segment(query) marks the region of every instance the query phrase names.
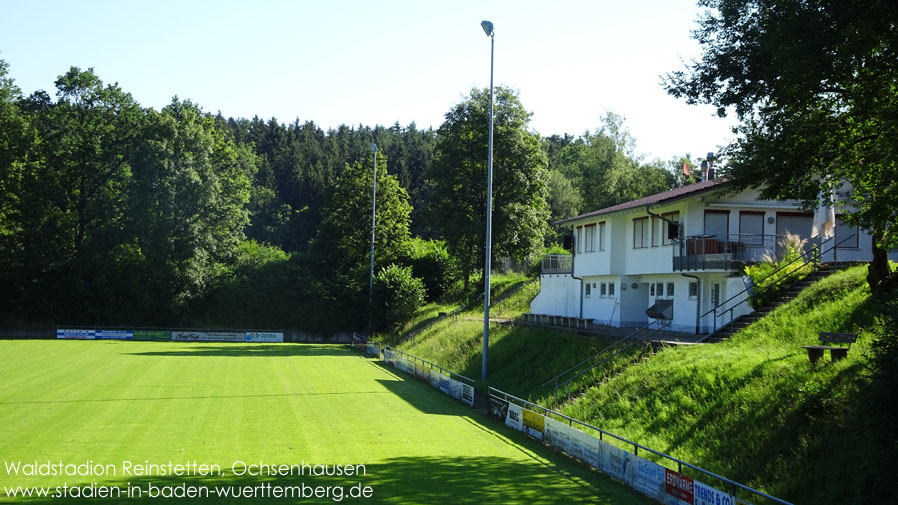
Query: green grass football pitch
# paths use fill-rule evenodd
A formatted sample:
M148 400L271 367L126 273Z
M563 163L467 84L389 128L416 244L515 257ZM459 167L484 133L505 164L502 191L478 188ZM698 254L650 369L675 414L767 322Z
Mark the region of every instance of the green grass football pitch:
M649 503L643 496L478 413L425 384L344 347L319 345L0 340L0 492L0 502L39 503L109 503L154 502L170 494L198 498L161 501L203 503L400 503L442 504ZM322 470L303 465L364 465L364 475L308 475ZM16 488L46 490L61 497L8 498L6 492ZM371 497L352 499L368 485ZM241 498L224 498L222 492L243 494ZM239 475L245 468L264 475ZM148 462L150 475L137 475ZM22 475L26 471L50 475Z

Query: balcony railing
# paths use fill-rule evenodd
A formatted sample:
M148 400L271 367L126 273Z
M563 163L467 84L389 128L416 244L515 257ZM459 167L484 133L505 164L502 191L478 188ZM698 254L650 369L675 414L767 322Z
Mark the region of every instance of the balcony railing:
M781 258L785 248L783 235L737 234L707 234L674 239L673 271L690 270L739 270L746 264ZM816 243L809 240L803 245L808 252Z
M572 274L572 255L546 255L542 257L541 272L543 274Z

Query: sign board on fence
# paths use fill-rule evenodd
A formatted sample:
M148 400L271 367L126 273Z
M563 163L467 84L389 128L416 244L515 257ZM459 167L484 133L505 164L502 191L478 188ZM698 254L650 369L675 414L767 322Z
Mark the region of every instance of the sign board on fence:
M366 350L367 354L374 356L379 356L380 354L380 348L379 344L375 343L369 343L367 346Z
M453 379L449 379L449 395L456 399L461 400L462 396L462 383L459 382Z
M655 463L639 457L635 457L637 468L636 479L634 487L639 491L657 500L663 500L665 492L665 468Z
M566 453L571 454L571 442L572 434L568 432L569 426L551 418L545 418L545 441L550 445Z
M694 481L694 505L734 505L734 498L729 494L707 485L699 481Z
M57 339L77 339L81 340L88 339L95 339L95 330L91 329L57 329Z
M440 373L435 369L431 369L430 374L430 385L436 389L440 389Z
M180 331L176 332L172 332L172 340L181 341L198 341L221 342L244 342L246 337L245 333L229 332L215 332L193 331Z
M525 409L524 408L522 417L524 428L524 432L533 437L542 440L544 435L545 417L541 414Z
M474 390L473 386L463 383L462 382L462 386L461 401L462 401L470 406L474 406Z
M545 417L545 440L551 445L567 453L596 468L601 468L601 445L598 439L554 419Z
M134 340L159 341L172 341L172 332L167 330L134 330L133 335Z
M100 339L130 340L134 338L134 334L132 330L97 330L95 333L95 339Z
M284 334L281 332L246 332L246 342L255 342L278 343L284 343Z
M602 442L602 451L603 455L602 470L613 477L629 485L632 484L635 478L635 469L631 461L631 456L635 456L624 450L610 444L606 442Z
M507 401L497 398L490 396L490 415L499 419L504 420L506 419L509 406L509 404Z
M510 427L518 431L523 431L522 415L522 407L513 403L509 403L508 406L507 415L505 420L505 424Z
M429 382L430 376L430 367L422 364L415 364L415 373L418 379Z
M669 469L665 469L665 489L666 493L677 498L683 502L691 505L694 504L694 483L693 479L689 477Z

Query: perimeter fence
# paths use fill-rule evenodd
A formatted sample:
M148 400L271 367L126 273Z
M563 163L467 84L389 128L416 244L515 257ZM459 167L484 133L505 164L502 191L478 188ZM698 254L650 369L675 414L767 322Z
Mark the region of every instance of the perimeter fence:
M489 386L488 391L488 413L510 427L543 442L564 453L666 505L756 505L767 504L792 505L791 503L671 456L529 401ZM355 334L352 345L363 352L379 358L394 367L469 405L474 406L474 390L476 382L421 358Z
M725 505L763 503L792 504L727 478L555 411L490 387L489 392L489 414L503 421L507 426L542 441L598 470L667 505ZM763 502L748 501L749 497ZM719 488L706 483L714 482Z

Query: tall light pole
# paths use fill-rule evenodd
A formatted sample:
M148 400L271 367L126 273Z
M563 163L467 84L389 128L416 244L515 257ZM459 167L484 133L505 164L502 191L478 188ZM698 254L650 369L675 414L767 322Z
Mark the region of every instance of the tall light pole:
M493 154L493 71L494 49L494 31L493 24L489 21L485 20L481 22L481 26L486 34L491 40L490 89L490 108L488 160L486 224L485 263L484 272L484 319L482 365L482 380L486 381L488 372L487 363L488 359L489 331L490 285L491 255L491 226L492 204L492 176Z
M376 198L376 184L377 162L377 145L371 142L371 148L374 154L373 175L372 206L371 229L371 242L370 265L369 288L369 336L373 330L373 286L374 264L375 242L375 220Z

